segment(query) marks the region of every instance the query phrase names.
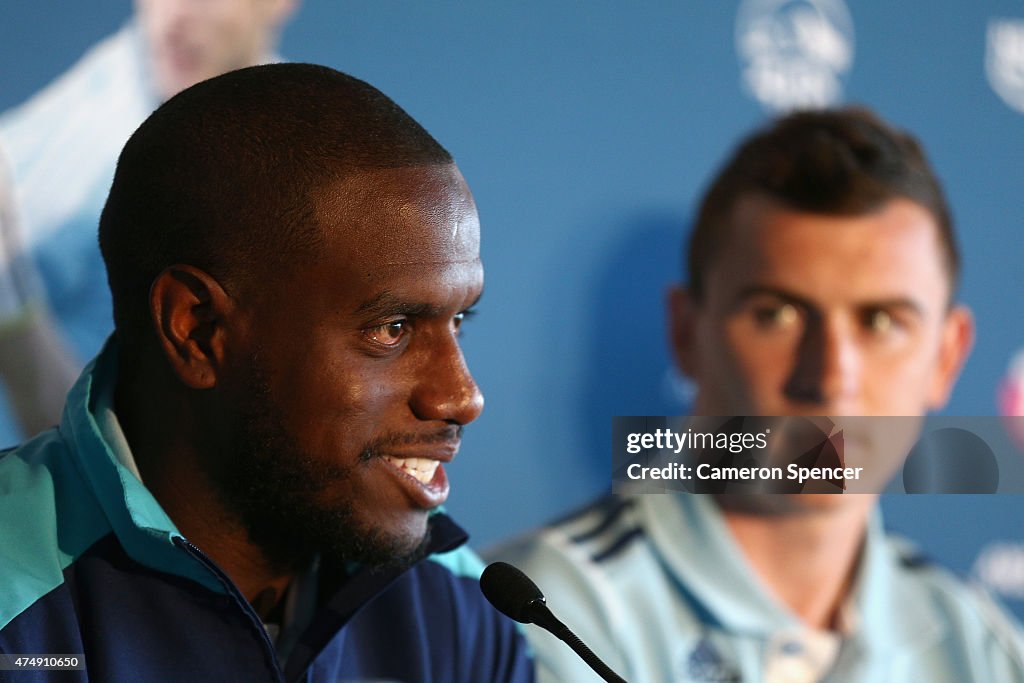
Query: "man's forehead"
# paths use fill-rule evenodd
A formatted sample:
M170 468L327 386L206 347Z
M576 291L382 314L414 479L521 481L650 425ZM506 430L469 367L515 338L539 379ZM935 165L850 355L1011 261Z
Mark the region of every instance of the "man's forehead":
M749 195L738 200L731 214L721 254L742 254L781 258L817 255L821 258L858 253L866 255L893 254L910 244L929 247L927 252L916 251L901 255L916 261L922 261L934 256L935 265L942 266L940 241L936 221L927 209L908 199L896 198L886 201L874 211L850 215L814 213L793 208L763 195Z
M923 295L923 288L935 289L940 296L948 294L949 285L934 217L924 208L910 200L892 199L873 213L850 216L823 215L796 210L763 196L753 195L739 199L733 210L726 237L708 272L709 285L728 282L738 286L743 282L768 277L775 283L791 283L796 291L807 290L824 294L826 289L838 294L865 297L893 295L891 290L911 285Z
M455 164L447 164L357 171L325 187L316 198L318 219L329 242L341 242L352 256L380 265L471 263L479 260L480 228L474 200Z

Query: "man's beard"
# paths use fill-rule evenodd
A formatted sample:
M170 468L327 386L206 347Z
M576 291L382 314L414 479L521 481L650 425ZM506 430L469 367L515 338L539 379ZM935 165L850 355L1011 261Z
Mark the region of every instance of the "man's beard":
M429 531L420 540L386 532L356 520L354 493L348 497L326 496L326 491L343 489L339 485L376 457L380 444L372 441L364 447L356 464L348 466L316 459L301 450L283 423L281 412L272 400L266 376L256 357L251 360L250 385L236 421L233 443L227 458L209 472L227 507L247 530L250 541L260 548L274 568L283 571L305 569L318 554L324 563L338 567L350 562L374 566L408 566L426 555ZM381 444L392 440L385 436Z

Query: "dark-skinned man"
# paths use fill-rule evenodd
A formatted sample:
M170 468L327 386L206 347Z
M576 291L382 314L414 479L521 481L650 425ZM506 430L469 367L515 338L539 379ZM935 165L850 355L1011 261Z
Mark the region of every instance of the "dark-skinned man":
M457 454L462 427L477 418L484 403L461 354L458 329L483 290L478 218L471 193L449 154L399 107L372 86L327 68L308 65L269 65L236 71L195 85L166 102L135 132L123 151L100 224L100 240L114 302L115 335L69 394L62 425L0 457L0 583L0 653L74 653L85 663L79 680L278 680L529 681L533 676L519 634L483 601L474 579L480 565L462 546L466 535L438 508L449 492L444 466Z

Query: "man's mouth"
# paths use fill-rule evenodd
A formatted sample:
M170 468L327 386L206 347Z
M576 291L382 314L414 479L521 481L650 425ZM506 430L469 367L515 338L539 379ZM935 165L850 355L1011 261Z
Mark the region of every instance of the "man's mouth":
M437 460L415 457L405 458L401 458L385 455L381 457L392 466L413 477L422 484L427 485L433 480L436 470L441 463Z

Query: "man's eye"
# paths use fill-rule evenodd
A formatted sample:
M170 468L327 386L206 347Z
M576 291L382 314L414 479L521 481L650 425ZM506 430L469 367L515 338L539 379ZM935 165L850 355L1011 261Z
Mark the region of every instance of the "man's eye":
M453 318L453 326L456 332L460 332L464 322L472 318L476 314L475 310L471 308L456 314Z
M780 329L788 327L796 323L799 317L799 313L794 305L787 303L773 306L759 306L753 309L753 313L754 319L758 327L765 329Z
M893 332L898 323L889 312L881 309L865 311L862 323L865 329L873 335L880 336Z
M407 331L407 321L403 320L396 320L367 329L367 336L374 342L386 347L390 347L397 346L403 339Z

